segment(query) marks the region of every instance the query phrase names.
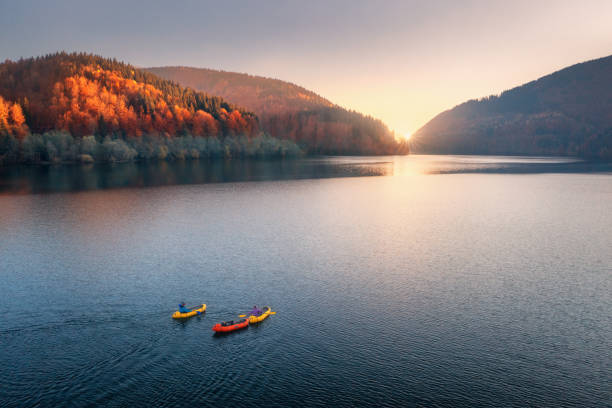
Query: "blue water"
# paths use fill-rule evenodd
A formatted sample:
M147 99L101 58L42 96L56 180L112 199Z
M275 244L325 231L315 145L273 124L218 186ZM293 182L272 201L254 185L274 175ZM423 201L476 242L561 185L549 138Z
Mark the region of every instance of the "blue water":
M206 164L169 163L162 171L142 165L87 168L87 178L79 168L50 167L3 170L0 204L0 407L57 406L368 406L582 406L612 406L612 173L608 167L555 159L485 157L413 156L377 158L334 158L287 163L225 164L215 171ZM212 326L248 310L254 305L270 305L277 313L256 326L224 336L213 336ZM187 304L208 303L206 314L181 323L169 317L183 299Z

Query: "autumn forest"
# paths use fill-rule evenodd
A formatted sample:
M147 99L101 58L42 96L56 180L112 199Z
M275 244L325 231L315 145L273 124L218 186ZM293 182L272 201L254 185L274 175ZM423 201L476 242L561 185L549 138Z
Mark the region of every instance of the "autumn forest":
M263 127L257 115L220 97L193 90L116 60L83 53L68 54L63 52L40 57L0 63L0 163L76 161L118 161L140 159L172 159L230 157L268 157L296 155L306 153L405 153L408 147L395 141L387 128L381 122L362 116L356 122L353 117L338 121L346 112L336 107L336 113L310 111L305 113L293 112L267 120Z

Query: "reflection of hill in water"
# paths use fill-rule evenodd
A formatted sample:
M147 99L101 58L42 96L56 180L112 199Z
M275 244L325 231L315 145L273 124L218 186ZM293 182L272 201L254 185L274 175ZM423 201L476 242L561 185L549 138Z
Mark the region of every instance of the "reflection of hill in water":
M139 187L236 182L383 176L407 176L449 174L530 174L553 173L612 173L612 163L583 161L565 157L474 156L412 155L390 157L323 157L287 160L244 160L222 161L137 162L116 164L72 165L55 165L0 167L0 193L36 193L81 191Z
M370 161L359 159L352 161L345 158L321 158L313 159L258 161L239 160L231 161L200 161L110 164L91 165L25 166L0 168L0 192L24 193L63 192L135 187L148 187L172 185L234 182L349 177L380 176L393 174L393 162Z

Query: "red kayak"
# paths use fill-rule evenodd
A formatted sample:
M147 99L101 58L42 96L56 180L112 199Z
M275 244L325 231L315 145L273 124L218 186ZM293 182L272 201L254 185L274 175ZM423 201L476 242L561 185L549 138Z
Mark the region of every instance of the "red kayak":
M250 321L246 318L238 321L231 321L219 323L213 326L212 330L216 332L221 332L221 333L234 331L237 330L242 329L247 327Z

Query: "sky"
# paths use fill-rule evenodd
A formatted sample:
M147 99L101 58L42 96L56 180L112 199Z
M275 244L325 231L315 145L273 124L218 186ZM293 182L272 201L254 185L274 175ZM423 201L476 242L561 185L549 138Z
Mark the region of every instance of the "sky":
M340 105L381 119L399 135L410 135L437 114L466 100L496 94L570 65L612 54L612 0L503 1L449 0L430 1L394 0L308 0L178 1L0 0L0 60L41 55L57 51L84 51L111 57L140 66L180 65L220 69L282 79L303 86Z

